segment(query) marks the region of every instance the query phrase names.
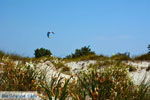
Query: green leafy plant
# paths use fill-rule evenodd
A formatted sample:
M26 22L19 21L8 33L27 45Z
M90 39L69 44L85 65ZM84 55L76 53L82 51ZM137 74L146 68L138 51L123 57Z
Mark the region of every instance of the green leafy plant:
M60 100L66 100L67 96L68 98L69 93L68 90L69 92L68 84L69 86L69 82L71 78L69 79L67 79L60 77L60 73L57 77L57 75L52 76L50 82L47 82L46 80L40 83L41 84L41 88L43 88L45 93L47 96L49 100L53 100L53 97L55 100L59 99Z
M131 60L129 53L118 53L116 54L112 56L111 55L111 59L116 60L122 60L120 61L125 60Z
M95 52L91 51L90 46L85 46L80 49L76 49L74 54L69 55L65 58L75 58L83 56L91 55L95 55Z
M42 57L45 56L51 56L52 54L50 51L50 50L43 48L39 48L41 49L36 49L34 54L36 58Z
M0 58L2 59L3 56L6 55L5 52L4 53L1 49L0 51Z
M134 60L140 60L141 61L146 60L150 60L150 53L145 53L147 54L143 54L135 57Z
M135 57L134 60L141 60L139 61L146 60L150 60L150 43L147 48L148 48L148 53L143 54Z
M149 51L148 52L150 55L150 43L147 48L148 48Z

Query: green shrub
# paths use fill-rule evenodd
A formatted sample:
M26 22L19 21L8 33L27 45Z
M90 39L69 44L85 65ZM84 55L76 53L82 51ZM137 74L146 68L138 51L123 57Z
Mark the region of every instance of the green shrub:
M42 57L45 56L51 56L52 54L50 51L50 50L43 48L39 48L41 49L36 49L34 54L36 58Z
M150 43L147 48L148 48L149 52L148 52L150 55Z
M148 48L148 53L143 54L135 57L134 60L150 60L150 43L147 48Z
M0 58L2 58L5 54L6 53L0 50Z
M130 60L131 59L129 54L127 53L118 53L116 54L112 56L111 55L111 59L116 60Z
M90 46L85 46L80 49L76 49L75 51L76 52L70 55L66 56L66 58L75 58L83 56L91 55L95 55L95 52L91 51Z
M134 58L134 60L141 60L139 61L146 60L150 60L150 53L145 53L147 54L143 54Z

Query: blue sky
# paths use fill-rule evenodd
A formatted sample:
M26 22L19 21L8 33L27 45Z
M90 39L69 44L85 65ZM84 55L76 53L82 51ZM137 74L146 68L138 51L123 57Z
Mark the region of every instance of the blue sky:
M41 47L45 48L50 49L52 53L56 56L63 57L75 51L75 49L90 45L91 49L99 54L111 55L120 52L129 52L133 55L141 54L147 52L147 45L150 44L150 0L0 0L0 49L9 52L20 54L26 56L34 56L34 50ZM50 39L46 38L46 33L51 30L57 33Z

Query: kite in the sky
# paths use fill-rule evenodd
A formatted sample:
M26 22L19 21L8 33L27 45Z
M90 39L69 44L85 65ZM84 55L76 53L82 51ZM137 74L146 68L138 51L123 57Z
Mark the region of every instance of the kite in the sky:
M50 38L50 34L56 34L53 32L47 32L47 37Z

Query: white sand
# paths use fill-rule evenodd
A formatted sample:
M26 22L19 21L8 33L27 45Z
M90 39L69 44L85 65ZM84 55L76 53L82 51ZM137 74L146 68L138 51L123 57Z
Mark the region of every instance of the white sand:
M139 85L144 79L144 83L150 83L150 71L146 71L146 69L150 66L150 62L142 61L138 61L140 62L129 62L126 64L134 66L137 68L137 71L134 72L130 72L129 74L133 80L135 84Z

